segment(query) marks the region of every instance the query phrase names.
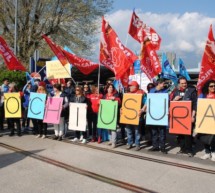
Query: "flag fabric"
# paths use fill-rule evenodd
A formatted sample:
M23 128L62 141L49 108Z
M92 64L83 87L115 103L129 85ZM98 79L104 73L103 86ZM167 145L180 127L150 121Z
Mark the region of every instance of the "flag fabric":
M192 80L191 79L188 73L184 64L184 63L180 57L179 59L179 74L184 77L188 80Z
M68 63L69 63L67 59L64 55L62 51L62 48L54 43L52 40L45 35L42 35L42 36L47 43L50 47L51 49L57 57L63 66L64 66Z
M141 52L140 56L141 64L141 69L146 75L149 79L149 80L153 80L154 77L158 75L161 71L161 67L160 62L158 56L151 43L147 38L145 41L141 43ZM143 32L144 34L144 31Z
M34 84L34 78L32 77L31 76L28 72L24 72L26 73L26 77L28 83L29 81L33 87Z
M131 19L128 33L136 40L141 43L142 42L143 42L146 37L149 39L152 45L153 49L158 50L159 50L161 42L161 38L154 29L150 27L143 23L140 19L133 10L133 13ZM146 33L142 33L143 30Z
M212 25L211 25L209 30L208 37L205 48L204 53L202 59L200 72L197 85L198 93L199 95L201 92L201 90L204 85L208 80L213 79L215 78L215 40L213 34Z
M102 19L102 31L100 43L100 63L102 64L109 69L114 72L115 75L117 80L121 78L128 70L133 63L137 58L137 56L130 50L123 45L119 39L116 33L109 24L105 21L104 16Z
M69 63L78 68L83 74L87 75L91 73L93 71L99 67L99 64L98 64L86 59L78 57L77 55L67 52L69 51L63 50L62 49L64 56L68 59Z
M170 64L165 53L163 53L162 56L162 71L161 75L162 77L173 81L176 86L177 84L177 79L178 81L177 77L176 73L175 73Z
M0 36L0 53L2 56L8 69L11 70L15 70L26 71L25 67L24 67L14 54L7 44L5 40Z

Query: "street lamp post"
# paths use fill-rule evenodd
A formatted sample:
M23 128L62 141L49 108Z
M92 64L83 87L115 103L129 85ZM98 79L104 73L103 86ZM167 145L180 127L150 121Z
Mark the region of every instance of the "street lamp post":
M18 9L18 0L15 0L15 26L14 41L14 53L16 56L17 50L17 23Z

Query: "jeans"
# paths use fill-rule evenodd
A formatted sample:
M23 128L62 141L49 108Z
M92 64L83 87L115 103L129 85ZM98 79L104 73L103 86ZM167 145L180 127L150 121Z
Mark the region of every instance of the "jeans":
M152 129L152 146L155 148L159 148L160 145L160 148L165 148L166 136L166 127L164 126L153 126Z
M133 131L134 129L135 140L135 144L136 146L140 146L140 137L139 126L137 125L126 125L125 129L126 127L126 129L128 141L127 140L128 145L132 145L133 143Z

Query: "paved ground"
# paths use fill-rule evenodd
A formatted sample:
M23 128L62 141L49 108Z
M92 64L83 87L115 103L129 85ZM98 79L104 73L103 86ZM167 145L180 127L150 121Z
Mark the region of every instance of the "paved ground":
M182 164L215 171L215 163L209 160L204 161L198 158L203 154L200 145L200 152L199 150L193 159L182 155L181 156L175 155L179 148L170 146L168 155L164 155L160 153L150 153L146 150L150 147L145 147L143 141L143 148L138 152L131 150L125 150L125 146L120 146L114 150L125 155L102 151L97 149L92 149L91 147L75 145L70 142L61 142L48 139L37 139L32 135L25 135L21 137L4 135L0 140L0 144L5 144L16 147L29 152L33 153L33 155L46 157L64 164L70 168L74 167L96 175L101 177L95 179L83 172L78 171L73 171L42 161L36 157L28 156L22 152L17 152L7 149L0 145L0 193L37 192L43 193L52 192L98 192L129 192L131 191L115 186L111 185L111 181L117 180L153 191L158 192L193 192L198 193L206 192L210 193L214 192L215 184L214 185L215 176L206 172L202 172L184 168L175 167ZM90 145L107 149L112 149L105 143L99 144L95 143L89 143ZM126 156L126 153L130 153L135 156L142 156L147 157L147 160ZM154 160L159 160L174 163L177 165L173 166L163 163L159 163ZM106 182L98 180L105 176ZM170 143L174 143L174 138L168 136L172 139ZM52 128L49 128L49 133L52 134Z

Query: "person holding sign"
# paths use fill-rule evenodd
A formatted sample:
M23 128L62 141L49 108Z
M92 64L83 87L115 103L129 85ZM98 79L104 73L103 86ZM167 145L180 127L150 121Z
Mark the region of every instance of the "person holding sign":
M54 84L54 95L53 97L57 98L62 97L63 99L63 103L61 115L60 119L60 123L58 124L54 124L55 137L54 135L53 139L56 140L61 141L65 130L64 125L65 125L64 122L65 113L66 107L67 109L69 105L68 101L68 97L64 95L61 91L61 84Z
M199 95L199 99L200 98L215 99L215 80L210 80L206 82L202 89L202 93ZM215 137L213 134L213 137L210 143L211 144L206 144L205 142L204 146L205 150L205 154L200 158L204 160L207 159L212 159L210 160L215 161ZM210 137L212 136L210 134L206 134ZM206 135L205 133L204 136ZM201 134L200 135L201 137ZM201 138L200 139L201 141Z
M188 87L187 81L185 77L180 77L178 80L178 87L174 92L172 98L173 101L191 101L192 103L192 130L194 129L195 123L195 119L197 107L197 92L195 87ZM176 153L178 154L186 154L190 157L193 157L192 142L192 133L191 131L191 135L179 135L180 143L181 141L180 147L180 151Z
M166 138L166 126L160 125L156 125L150 124L150 127L152 131L152 148L149 149L149 151L156 152L156 151L160 151L165 154L167 154L167 152L165 148ZM165 79L161 78L157 80L157 86L153 88L151 88L149 92L150 94L153 93L155 94L160 93L160 94L164 93L168 93L167 89L165 87ZM140 114L146 111L147 108L151 108L146 106L148 105L143 105L145 106L141 109Z
M8 118L8 124L10 125L8 125L11 130L10 134L8 135L10 136L14 136L14 129L15 125L13 124L16 124L17 132L17 134L19 137L22 136L21 133L21 125L20 121L21 115L20 118L15 117L13 118ZM13 82L9 84L9 88L8 93L18 92L17 91L18 89L16 88L16 84ZM9 103L8 100L9 99L5 99L7 100L5 105L7 106L8 104L6 103ZM18 109L22 107L18 105L18 107L17 111L20 110ZM21 99L21 95L20 93L20 97ZM14 98L16 101L17 99ZM12 98L14 97L10 97Z
M101 100L103 96L102 94L99 94L99 90L98 86L92 86L91 89L92 87L92 92L88 98L89 102L89 104L88 113L92 114L90 116L90 120L88 120L88 124L89 123L93 124L92 131L92 138L91 142L95 142L96 140L97 124L98 114L100 102L100 98ZM99 144L101 142L101 138L99 138L98 140Z
M83 94L83 91L81 86L76 86L75 91L75 95L74 95L70 97L69 102L76 103L87 103L87 99L86 98ZM76 130L75 133L75 138L71 140L74 142L77 142L79 139L81 135L81 132ZM86 131L82 132L83 138L84 139L79 140L83 143L86 143L87 142L86 138L87 140L87 134Z
M39 119L35 119L37 123L39 131L39 133L36 137L36 138L40 138L41 137L42 139L46 138L47 132L47 123L44 123L43 120ZM46 87L46 86L45 82L41 81L39 84L37 91L37 93L47 94Z
M104 96L103 99L115 101L118 101L118 106L122 105L121 104L121 100L118 95L116 90L115 89L113 84L108 84L106 87L107 92ZM117 132L113 130L109 130L110 137L110 141L109 145L112 145L113 149L114 148L116 147L117 139ZM117 117L117 114L116 115Z
M139 125L126 124L125 128L127 133L127 144L128 144L126 148L126 149L130 149L132 148L133 140L134 138L135 140L135 150L138 151L140 150L140 134ZM129 86L129 92L130 90L129 94L139 94L143 95L144 93L144 91L140 89L139 88L139 84L135 81L131 81L128 86ZM134 136L133 138L133 134L134 132ZM141 121L141 120L142 119L138 120Z

